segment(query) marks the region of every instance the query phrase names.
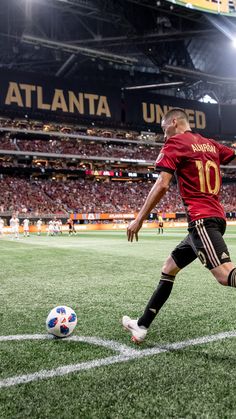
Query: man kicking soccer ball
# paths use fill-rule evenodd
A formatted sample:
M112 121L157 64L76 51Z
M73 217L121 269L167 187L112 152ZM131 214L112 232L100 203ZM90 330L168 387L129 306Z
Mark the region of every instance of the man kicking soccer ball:
M229 163L235 156L235 151L211 139L205 138L191 131L187 114L182 109L174 108L165 114L162 121L162 127L165 139L165 145L161 150L156 162L156 168L160 173L159 177L149 193L147 198L142 208L139 212L135 220L131 222L127 229L128 241L132 242L134 238L138 241L138 233L142 226L143 222L151 211L159 202L168 190L174 173L177 179L180 194L186 209L188 221L188 235L172 252L168 257L163 265L159 284L148 303L141 317L134 320L127 316L123 316L122 323L125 329L130 332L134 342L139 343L145 339L148 329L155 317L169 297L171 293L176 274L182 269L191 263L198 257L203 265L208 268L220 284L236 288L236 269L232 262L225 242L223 238L226 228L226 223L224 210L219 201L219 194L221 183L220 164L224 165Z

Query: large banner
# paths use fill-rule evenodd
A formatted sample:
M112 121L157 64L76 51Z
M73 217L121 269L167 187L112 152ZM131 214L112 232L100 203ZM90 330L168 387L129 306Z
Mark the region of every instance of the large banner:
M138 125L146 125L151 129L161 131L161 120L164 114L173 107L179 107L185 110L189 117L190 125L192 129L206 135L219 133L220 123L219 125L218 105L210 104L206 104L201 102L189 100L185 100L169 96L163 96L156 94L125 91L126 115L126 121L130 123L135 123Z
M188 100L145 92L135 91L125 91L124 100L124 109L122 106L120 89L116 87L108 87L99 83L95 85L88 81L87 85L76 82L54 77L46 77L39 74L22 72L0 69L0 110L6 114L29 115L31 119L41 117L47 119L70 117L82 124L87 121L103 121L104 125L120 124L122 111L126 110L122 121L130 124L137 129L150 129L156 132L161 132L161 119L168 110L174 107L179 107L185 110L189 117L190 125L192 129L197 131L204 135L213 136L220 134L235 135L236 131L236 105L228 105L207 104L198 101Z
M135 219L138 213L136 212L132 212L130 213L74 213L70 214L70 218L74 220L87 220L91 221L100 220L130 220ZM176 213L163 213L162 216L166 219L175 219L176 217ZM151 219L155 219L157 218L157 214L155 213L153 214L149 214L152 215Z
M72 116L80 118L101 119L107 121L120 121L121 117L121 94L119 89L114 88L109 90L99 84L95 87L89 82L87 86L78 84L62 79L42 77L32 73L23 73L12 71L0 70L0 108L5 110L16 111L32 115L40 113L54 115Z

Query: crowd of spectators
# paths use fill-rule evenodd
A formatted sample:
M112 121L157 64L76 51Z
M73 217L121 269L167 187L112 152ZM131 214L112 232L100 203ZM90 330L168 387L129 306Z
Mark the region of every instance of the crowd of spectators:
M226 212L236 211L236 184L234 183L231 184L224 184L222 185L221 194L221 202Z
M29 131L39 131L47 133L54 133L71 134L80 136L88 136L118 139L131 140L154 141L158 142L163 141L163 134L154 133L148 132L129 131L124 129L103 128L94 126L93 122L91 126L82 126L74 124L69 124L46 122L41 121L31 120L27 118L21 119L12 119L0 117L0 127L14 129Z
M65 182L40 181L43 191L52 199L57 203L63 203L69 210L73 210L81 213L88 212L95 213L106 212L129 212L139 209L143 203L151 185L149 183L121 182L98 182L98 181L79 179L81 180L69 180Z
M39 179L31 179L11 177L2 175L0 182L1 193L0 200L0 212L11 211L17 211L25 213L29 213L33 212L38 214L59 213L74 211L81 213L122 213L133 212L139 210L143 204L148 193L152 186L152 182L112 181L101 181L80 179L63 181ZM184 212L184 208L175 184L173 184L158 206L157 210L164 212ZM236 185L231 184L227 185L223 185L221 197L222 202L226 211L235 211L236 207Z
M10 134L1 135L0 142L0 149L5 150L10 150L32 152L79 155L83 158L88 157L103 157L118 158L155 161L160 149L157 145L133 144L125 144L123 143L118 145L114 143L104 143L84 141L73 139L69 139L67 140L56 138L48 140L42 139L30 139L32 140L13 138L8 135Z
M63 207L56 204L43 190L34 180L30 180L22 177L22 178L7 176L2 175L0 179L0 188L1 192L0 197L0 212L12 211L18 211L21 213L29 213L33 212L37 214L58 213L64 212Z
M3 150L9 150L16 151L17 149L16 143L16 139L12 138L9 135L5 134L7 135L2 135L0 138L0 149Z
M67 141L56 139L46 141L44 140L24 140L18 139L16 141L16 145L20 151L44 152L49 153L64 154L79 155L83 157L102 157L119 158L154 161L159 153L160 147L156 146L138 145L134 144L116 145L111 143L85 142L74 140L69 140Z

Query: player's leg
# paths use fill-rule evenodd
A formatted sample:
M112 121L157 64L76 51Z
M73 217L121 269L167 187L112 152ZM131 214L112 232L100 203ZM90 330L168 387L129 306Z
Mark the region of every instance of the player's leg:
M142 325L148 328L154 319L156 315L160 310L169 297L171 293L174 283L175 277L179 271L194 261L197 257L195 249L193 249L193 245L189 235L173 250L173 252L168 257L163 265L160 280L158 285L147 305L145 310L143 316L139 318L138 323L140 325Z
M221 285L236 287L236 270L235 266L231 261L228 249L223 237L227 225L223 219L215 218L206 218L191 223L189 230L191 236L197 249L198 256L203 265L210 270L213 275Z
M236 287L236 270L235 266L232 262L228 262L222 264L217 267L212 269L211 272L220 284L226 286Z
M190 236L187 236L174 250L166 260L162 268L162 271L159 283L156 289L150 299L146 307L142 316L137 320L132 320L127 316L123 316L122 323L126 330L130 331L132 335L132 341L139 342L143 341L147 334L147 330L155 318L157 314L170 296L172 290L175 277L178 272L197 258L196 252L193 246Z

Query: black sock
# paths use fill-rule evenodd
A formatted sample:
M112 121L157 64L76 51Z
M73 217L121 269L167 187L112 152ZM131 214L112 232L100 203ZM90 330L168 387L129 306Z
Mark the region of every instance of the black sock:
M147 328L148 328L156 316L159 311L166 301L170 295L173 285L175 277L175 276L170 275L163 273L162 273L160 282L159 283L157 288L153 294L146 307L143 315L139 318L138 323L139 326L143 326Z
M228 280L228 286L232 287L236 287L236 268L235 268L229 273Z

